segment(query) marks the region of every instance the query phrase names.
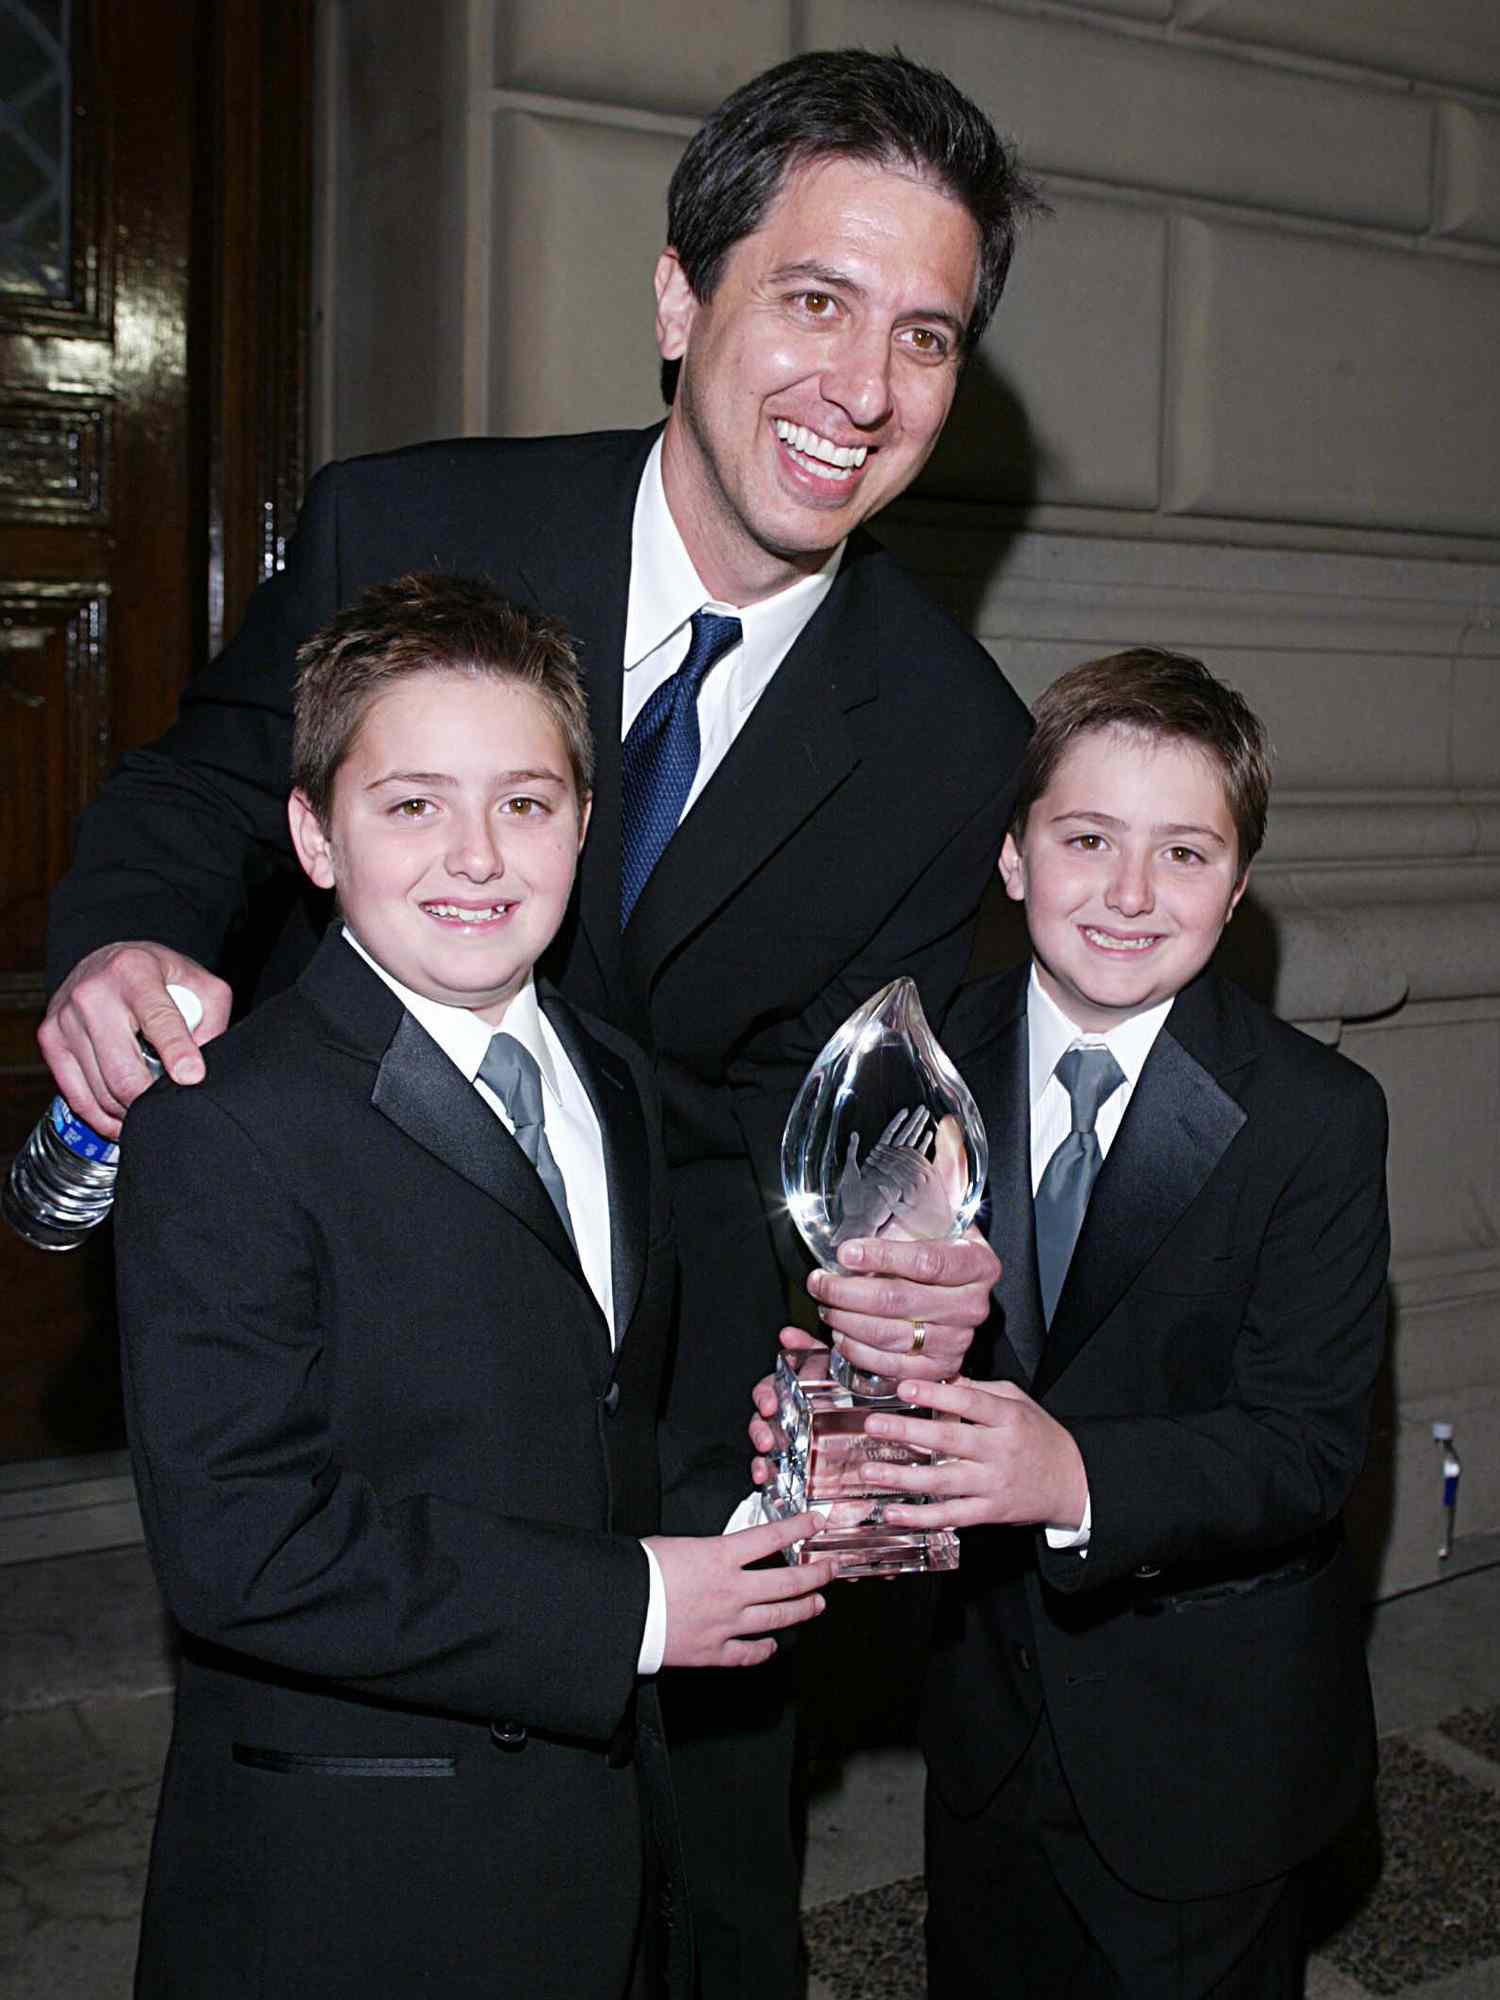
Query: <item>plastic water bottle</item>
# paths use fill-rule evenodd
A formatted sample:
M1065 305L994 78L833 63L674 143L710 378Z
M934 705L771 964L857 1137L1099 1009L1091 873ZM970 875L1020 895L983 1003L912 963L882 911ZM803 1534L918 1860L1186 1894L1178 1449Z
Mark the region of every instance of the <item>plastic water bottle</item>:
M96 1133L75 1114L62 1096L58 1094L16 1155L0 1196L0 1213L24 1240L43 1250L65 1251L77 1248L110 1211L115 1194L120 1146ZM203 1010L197 995L185 986L169 985L167 990L191 1031L199 1024ZM143 1058L153 1077L161 1074L161 1065L152 1047L138 1037Z
M1462 1467L1454 1442L1454 1425L1450 1422L1432 1422L1431 1433L1442 1453L1442 1522L1437 1559L1444 1562L1453 1555L1456 1524L1456 1512Z

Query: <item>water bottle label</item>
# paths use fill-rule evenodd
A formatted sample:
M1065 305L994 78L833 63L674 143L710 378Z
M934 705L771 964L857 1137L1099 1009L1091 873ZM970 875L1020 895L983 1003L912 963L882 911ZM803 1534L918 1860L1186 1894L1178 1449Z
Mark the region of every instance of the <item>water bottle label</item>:
M58 1094L53 1101L50 1114L53 1130L64 1145L79 1158L108 1166L117 1165L119 1157L119 1145L96 1133L75 1115L62 1096Z

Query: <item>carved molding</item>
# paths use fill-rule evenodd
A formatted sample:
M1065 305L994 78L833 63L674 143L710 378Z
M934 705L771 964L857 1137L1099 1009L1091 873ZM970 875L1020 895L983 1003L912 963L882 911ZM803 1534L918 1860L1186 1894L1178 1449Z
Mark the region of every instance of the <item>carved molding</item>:
M949 600L960 603L973 630L995 649L1052 640L1086 648L1149 637L1162 644L1262 652L1334 652L1500 661L1500 563L1334 550L1205 544L1196 540L1083 532L1067 534L1018 530L1012 514L979 505L903 503L880 521L881 538Z
M0 398L0 520L91 526L102 526L108 519L108 470L110 459L110 408L105 400L59 392L49 394L13 391Z
M40 1004L46 895L67 861L75 819L97 789L109 762L111 729L107 643L108 585L94 582L0 584L0 921L4 935L0 1013L33 1012Z

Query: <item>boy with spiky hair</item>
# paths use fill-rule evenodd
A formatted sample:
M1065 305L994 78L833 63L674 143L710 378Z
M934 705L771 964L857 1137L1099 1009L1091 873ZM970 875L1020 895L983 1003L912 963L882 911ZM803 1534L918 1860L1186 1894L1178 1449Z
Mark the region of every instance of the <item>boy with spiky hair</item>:
M775 1652L773 1632L818 1612L829 1573L747 1569L785 1544L781 1528L702 1542L659 1535L656 1440L675 1271L655 1085L640 1050L533 979L533 965L563 920L588 819L591 748L583 693L563 629L462 578L415 575L371 590L300 649L290 824L303 869L337 898L337 918L299 983L207 1049L208 1077L191 1090L164 1081L131 1110L116 1222L126 1404L141 1506L157 1577L182 1633L179 1692L142 1925L137 1994L472 2000L621 2000L642 1948L653 1992L688 1992L686 1927L657 1920L679 1863L654 1680L659 1665L752 1666Z

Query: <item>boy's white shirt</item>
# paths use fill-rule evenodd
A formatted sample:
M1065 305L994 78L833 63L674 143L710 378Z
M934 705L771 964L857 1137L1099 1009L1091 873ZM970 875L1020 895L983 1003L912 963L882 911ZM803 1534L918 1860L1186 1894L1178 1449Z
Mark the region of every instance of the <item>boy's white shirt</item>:
M1070 1095L1056 1074L1057 1061L1072 1047L1106 1047L1123 1073L1124 1080L1100 1106L1095 1128L1102 1161L1108 1155L1150 1051L1170 1011L1174 996L1126 1020L1105 1034L1084 1031L1068 1018L1041 986L1034 960L1030 971L1027 1010L1029 1080L1031 1185L1034 1197L1048 1162L1072 1128ZM1044 1529L1049 1547L1087 1553L1092 1524L1091 1497L1086 1496L1082 1519L1077 1529L1049 1526Z
M437 1002L408 988L379 964L345 923L342 934L444 1052L512 1135L515 1128L502 1102L477 1075L493 1034L502 1031L511 1035L534 1057L542 1078L544 1127L549 1147L563 1179L580 1265L608 1326L612 1346L617 1345L612 1280L612 1240L602 1138L594 1107L563 1045L541 1011L532 978L509 1003L499 1031L471 1011ZM658 1561L643 1541L650 1577L647 1614L638 1658L638 1673L653 1674L660 1668L666 1640L666 1591Z

